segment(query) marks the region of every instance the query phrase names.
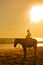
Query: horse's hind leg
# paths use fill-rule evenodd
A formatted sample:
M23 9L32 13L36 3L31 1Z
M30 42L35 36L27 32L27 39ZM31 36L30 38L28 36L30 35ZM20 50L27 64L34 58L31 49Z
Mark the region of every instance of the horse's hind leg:
M34 47L35 53L35 65L37 64L37 42Z

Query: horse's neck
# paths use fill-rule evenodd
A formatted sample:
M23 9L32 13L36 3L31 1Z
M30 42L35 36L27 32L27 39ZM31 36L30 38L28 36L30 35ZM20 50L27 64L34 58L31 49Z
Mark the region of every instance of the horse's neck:
M24 41L24 39L20 38L21 39L16 39L17 43L18 45L18 43L22 45Z

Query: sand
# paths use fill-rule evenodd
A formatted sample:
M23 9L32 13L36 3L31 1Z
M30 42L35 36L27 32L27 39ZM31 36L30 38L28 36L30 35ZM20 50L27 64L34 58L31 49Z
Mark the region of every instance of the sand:
M32 50L29 51L27 48L27 55L25 61L24 58L24 53L22 48L12 48L8 49L4 48L6 49L0 49L0 65L35 65L35 61L33 60L35 60L34 51ZM41 47L37 48L37 65L43 65L43 47L41 48L39 48Z

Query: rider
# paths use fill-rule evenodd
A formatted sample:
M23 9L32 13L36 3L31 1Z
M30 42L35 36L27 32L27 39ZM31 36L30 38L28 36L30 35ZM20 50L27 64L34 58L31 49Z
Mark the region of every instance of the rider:
M27 34L26 39L30 39L31 38L31 34L29 29L27 29Z

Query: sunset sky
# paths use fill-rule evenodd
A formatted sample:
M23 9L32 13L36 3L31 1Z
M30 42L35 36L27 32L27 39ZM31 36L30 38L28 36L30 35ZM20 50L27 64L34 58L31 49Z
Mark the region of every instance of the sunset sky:
M43 5L43 1L41 0L0 0L0 38L10 38L21 37L25 37L27 32L26 33L27 28L28 30L29 28L32 35L32 37L35 37L38 38L36 37L41 38L39 37L43 38L43 20L41 20L38 22L31 22L30 13L31 8L35 6L42 5Z

